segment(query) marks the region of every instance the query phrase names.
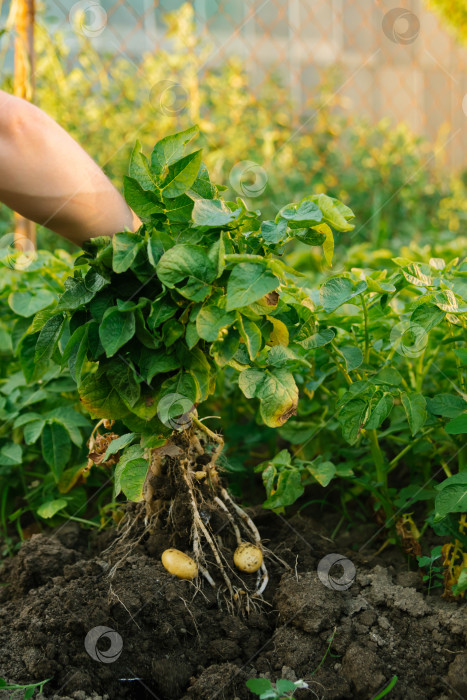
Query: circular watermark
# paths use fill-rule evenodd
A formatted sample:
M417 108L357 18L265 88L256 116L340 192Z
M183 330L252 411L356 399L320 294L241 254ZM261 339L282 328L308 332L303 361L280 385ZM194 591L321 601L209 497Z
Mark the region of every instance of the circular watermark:
M408 9L399 7L391 9L384 15L382 23L382 28L385 35L389 40L396 44L407 45L413 43L418 37L420 30L420 22L417 16Z
M0 262L5 266L13 270L24 270L38 257L34 243L28 237L23 234L11 232L3 235L0 239Z
M111 628L104 626L96 626L87 633L84 643L85 648L89 656L94 660L103 663L113 663L118 660L122 652L123 646L123 640L120 634ZM110 646L107 650L103 651L97 648L97 643L102 639L108 639L110 642Z
M75 31L89 38L93 38L99 36L105 30L107 23L107 13L98 0L81 0L73 5L69 13L69 21Z
M235 164L231 170L229 176L229 180L232 187L237 193L246 197L253 198L260 196L265 190L267 185L268 179L267 173L263 167L255 162L246 160Z
M465 94L462 101L462 109L464 113L465 116L467 116L467 94Z
M183 431L189 428L193 424L192 414L194 410L194 405L192 401L183 395L177 393L173 393L165 396L159 401L158 405L157 416L162 423L173 430Z
M419 357L424 351L428 342L428 333L424 327L416 324L412 324L408 321L401 321L391 329L390 338L390 344L399 355L411 358Z
M356 569L352 561L340 554L336 553L331 553L322 558L318 564L317 571L320 581L327 587L333 590L343 591L348 589L354 582L356 574ZM338 570L341 569L342 573Z
M153 85L149 92L149 103L157 110L168 116L174 116L179 114L186 109L189 98L188 90L181 84L168 79L157 82Z

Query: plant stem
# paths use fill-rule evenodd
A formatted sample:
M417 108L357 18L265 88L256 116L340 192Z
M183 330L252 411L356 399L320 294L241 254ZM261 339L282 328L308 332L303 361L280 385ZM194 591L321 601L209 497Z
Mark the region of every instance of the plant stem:
M70 516L66 515L67 520L70 520L78 522L95 527L99 529L100 529L101 525L85 519L73 516Z
M387 480L387 471L384 467L384 456L380 447L377 434L376 429L366 431L367 436L370 443L371 452L376 472L377 481L383 485L381 490L384 497L381 501L385 514L386 518L391 518L393 514L392 509L387 499L387 489L388 485Z
M408 444L391 460L388 466L388 472L393 470L403 456L413 447L421 440L427 437L432 431L431 429L425 433L414 440Z
M334 627L333 632L329 640L329 643L327 649L318 666L312 671L311 675L314 675L320 668L323 664L328 655L335 636L337 627Z
M378 482L382 483L385 491L387 487L387 476L384 469L384 458L379 443L376 431L376 429L366 431L370 444L371 452L376 470L376 474Z
M345 367L340 364L335 358L333 358L335 363L337 367L342 373L346 380L350 386L353 382ZM332 340L331 346L337 355L341 357L345 364L345 357Z
M365 337L365 341L364 362L367 364L369 361L369 353L370 349L369 340L369 331L368 312L366 302L363 294L360 295L362 302L362 307L364 315Z

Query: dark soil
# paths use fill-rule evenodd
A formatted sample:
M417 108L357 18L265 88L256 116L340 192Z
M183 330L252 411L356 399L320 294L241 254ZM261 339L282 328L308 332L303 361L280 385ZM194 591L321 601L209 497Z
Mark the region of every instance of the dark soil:
M48 535L35 535L23 544L18 555L4 564L0 592L0 676L11 682L32 682L53 678L44 688L45 698L84 700L155 698L159 700L241 700L254 697L246 688L245 681L253 677L305 679L310 689L295 692L295 698L343 699L347 698L372 699L397 675L398 681L387 697L413 700L467 698L466 608L440 598L436 591L427 597L418 572L408 570L407 557L394 547L375 557L374 551L382 542L377 539L362 549L376 527L366 526L341 535L335 542L327 538L331 524L298 516L289 520L258 510L255 520L269 547L292 567L288 571L272 560L268 561L271 577L263 610L233 616L219 607L216 597L206 585L198 591L192 582L178 580L165 572L159 558L168 543L161 534L148 537L136 547L111 580L108 575L109 566L102 552L114 536L111 532L95 537L71 523ZM323 584L316 571L323 556L336 552L350 559L356 570L355 580L346 590L336 590ZM124 644L120 655L102 660L91 658L85 646L86 635L96 626L104 626L119 634L97 641L97 652L105 654L111 640L117 653L119 639ZM337 580L343 571L337 566L331 572ZM87 647L96 650L95 640L88 640ZM0 691L1 700L9 693Z

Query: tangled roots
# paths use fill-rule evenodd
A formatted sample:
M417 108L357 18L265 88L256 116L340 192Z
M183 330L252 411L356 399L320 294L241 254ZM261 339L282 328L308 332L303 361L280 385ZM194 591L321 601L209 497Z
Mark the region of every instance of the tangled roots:
M210 587L217 589L229 606L248 610L260 601L268 583L268 573L264 560L265 549L258 531L252 519L231 497L222 483L217 468L217 461L223 449L223 439L208 428L194 416L193 423L189 429L174 434L166 444L151 451L149 468L143 490L144 500L133 516L128 513L124 520L121 536L107 551L118 555L118 560L110 569L111 576L147 533L162 529L170 532L172 539L182 540L186 551L191 544L191 555L198 567L198 571ZM250 542L262 552L263 560L256 574L246 574L233 565L233 551L244 542ZM141 532L141 516L144 516L144 527Z

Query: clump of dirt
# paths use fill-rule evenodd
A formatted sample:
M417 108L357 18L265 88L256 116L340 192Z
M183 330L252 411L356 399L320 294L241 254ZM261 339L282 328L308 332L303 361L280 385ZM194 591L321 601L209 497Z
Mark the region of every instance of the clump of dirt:
M289 520L258 510L254 518L268 547L289 565L288 570L273 558L268 563L271 577L262 610L251 610L249 615L231 615L206 581L199 589L193 582L179 580L166 573L159 558L168 543L163 532L145 537L110 578L111 567L103 552L115 535L108 532L97 538L73 524L48 535L35 535L23 545L18 555L4 564L0 592L0 676L14 683L53 679L44 687L44 697L56 700L105 700L157 698L161 700L246 700L252 697L244 682L253 677L304 679L310 687L294 694L299 700L314 697L324 700L354 698L371 699L397 675L398 681L388 697L421 700L467 697L467 670L465 643L467 617L465 607L423 592L419 573L407 571L407 558L395 548L375 557L369 549L357 550L372 534L369 528L346 533L335 542L326 537L327 525L299 515ZM344 557L326 572L333 552ZM0 690L0 699L9 695Z

